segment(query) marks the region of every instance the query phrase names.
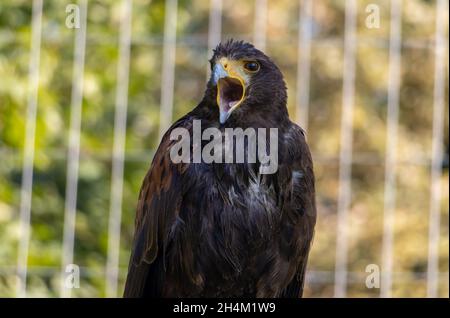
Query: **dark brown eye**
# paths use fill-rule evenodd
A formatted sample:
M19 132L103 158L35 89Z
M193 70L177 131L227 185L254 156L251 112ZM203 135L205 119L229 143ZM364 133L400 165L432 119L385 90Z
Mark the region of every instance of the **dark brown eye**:
M257 72L259 70L260 66L258 62L254 61L247 61L249 62L245 62L244 67L247 71L252 72Z

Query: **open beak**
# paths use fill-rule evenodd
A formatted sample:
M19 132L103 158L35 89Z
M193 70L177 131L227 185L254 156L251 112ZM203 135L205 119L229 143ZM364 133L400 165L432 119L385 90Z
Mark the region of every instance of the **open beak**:
M243 77L239 75L239 71L234 67L233 62L225 60L226 61L221 60L215 65L213 71L213 80L217 87L217 104L219 105L220 115L219 120L221 124L224 124L231 114L243 101L245 94L245 81Z

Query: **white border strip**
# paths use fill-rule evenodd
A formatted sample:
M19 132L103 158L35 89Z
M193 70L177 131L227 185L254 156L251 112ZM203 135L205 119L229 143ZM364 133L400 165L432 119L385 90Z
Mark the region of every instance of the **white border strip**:
M268 5L267 0L255 0L254 31L253 39L254 43L253 43L256 48L264 52L266 48L266 31L267 23Z
M172 121L173 111L174 81L176 48L177 11L177 0L166 0L165 7L165 18L164 33L163 54L162 68L161 91L160 122L160 139L169 127Z
M81 24L79 29L74 29L75 33L74 44L74 56L71 100L71 112L69 134L67 158L67 171L64 226L61 277L61 288L60 293L61 297L71 297L71 288L65 288L65 272L66 266L73 263L75 226L79 162L80 144L81 115L82 109L83 87L85 56L86 32L87 8L87 0L80 0L79 3Z
M131 33L132 5L131 0L123 0L122 4L123 8L120 26L120 35L118 67L117 69L116 106L114 126L114 138L112 158L112 174L109 223L108 240L108 255L106 269L106 297L117 297L117 292L119 269L120 235L121 229L122 200L123 190L124 157L126 136L126 127L128 96Z
M28 255L29 251L31 206L32 195L33 173L35 146L36 119L38 98L40 60L42 21L43 0L34 0L32 12L32 26L31 45L29 65L28 98L25 140L22 174L20 211L20 228L17 270L16 293L16 297L26 297L26 287Z
M310 56L311 50L312 24L312 18L313 4L312 0L300 0L299 15L298 47L297 66L297 84L296 91L297 113L297 122L306 132L308 128L310 89L310 70L311 60Z
M384 197L384 218L382 252L382 270L380 292L380 297L391 297L393 261L393 248L396 196L396 171L398 130L399 114L399 96L401 76L401 46L402 0L391 0L391 7L390 39L389 60L388 96L387 119L386 146L385 176Z
M444 0L438 0L436 8L435 58L434 89L433 118L432 153L430 202L429 219L428 261L427 280L427 297L438 297L439 269L439 246L440 224L440 208L442 189L441 183L442 175L443 142L445 110L444 104L445 88L445 46L444 25L446 18L448 22L448 1Z
M335 277L335 297L346 297L347 281L348 225L348 212L351 200L351 182L353 127L354 90L355 78L355 62L356 40L356 17L357 5L356 0L346 0L345 13L344 68L343 66L343 98L340 145L339 194L338 203L337 226L336 260Z

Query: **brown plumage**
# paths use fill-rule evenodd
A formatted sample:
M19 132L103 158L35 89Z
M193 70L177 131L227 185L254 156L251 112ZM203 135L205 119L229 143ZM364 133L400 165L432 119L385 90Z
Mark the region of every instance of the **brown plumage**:
M316 219L313 166L303 130L289 120L286 105L287 94L282 74L274 63L264 54L250 44L239 41L230 41L218 45L210 62L213 73L202 100L198 106L171 126L163 137L142 185L137 208L134 241L124 295L126 297L302 297L305 270ZM170 132L177 127L186 128L192 134L193 119L201 120L202 130L212 126L222 131L226 128L278 128L278 170L272 174L260 174L260 163L173 163L170 157L170 147L177 142L170 139ZM218 89L217 84L230 85L227 78L218 81L218 64L230 74L238 74L235 78L243 78L244 96L238 107L223 115L218 111L224 109L222 104L232 98L224 93L223 99L217 99ZM227 63L233 63L235 69L230 69ZM233 87L235 96L240 89Z

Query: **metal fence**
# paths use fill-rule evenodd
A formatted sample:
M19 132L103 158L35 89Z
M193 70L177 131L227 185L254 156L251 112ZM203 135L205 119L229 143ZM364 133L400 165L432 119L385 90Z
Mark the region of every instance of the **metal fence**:
M339 164L339 190L338 194L335 272L308 272L308 280L323 279L334 282L334 293L336 297L345 297L349 278L347 269L349 212L351 199L352 165L353 118L355 89L355 52L358 39L356 31L357 0L345 0L344 68L343 77ZM120 295L118 288L120 231L121 219L128 94L132 15L132 0L123 0L121 15L114 127L114 141L112 153L112 172L110 202L108 248L106 271L106 296L113 297ZM430 48L425 45L425 49L433 49L435 56L433 120L431 162L431 180L429 214L428 265L426 275L428 297L436 297L440 275L448 278L448 272L440 273L438 265L438 250L439 240L442 166L444 135L446 74L449 70L445 60L448 41L444 28L448 14L448 0L436 0L435 44ZM382 263L383 273L381 283L380 296L390 298L393 278L393 227L395 215L398 129L402 34L402 0L391 0L390 5L390 22L388 96L385 169L384 224L382 239ZM34 150L36 130L36 114L38 107L39 72L42 30L43 0L33 0L31 49L29 64L29 83L25 141L22 174L20 210L20 241L17 265L17 283L16 296L25 297L27 290L26 282L32 211L31 201L33 182ZM61 276L67 265L73 263L78 174L80 151L80 134L86 38L86 18L88 7L88 0L78 0L82 23L75 36L69 134L67 154L67 171L63 246ZM297 120L306 130L308 126L312 30L311 16L315 6L313 0L301 0L299 5L297 82L296 101L298 108ZM177 0L166 0L163 46L161 97L161 134L169 126L172 120L174 98L177 9ZM256 0L253 42L263 51L266 44L266 22L268 14L268 0ZM223 0L210 0L208 50L212 49L221 39L221 21ZM71 297L70 290L61 286L60 296Z

